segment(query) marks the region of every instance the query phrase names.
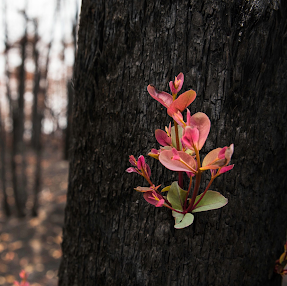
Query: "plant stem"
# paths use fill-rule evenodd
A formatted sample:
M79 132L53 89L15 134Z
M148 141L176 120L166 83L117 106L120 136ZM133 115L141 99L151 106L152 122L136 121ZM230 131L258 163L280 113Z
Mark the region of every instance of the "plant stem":
M192 183L192 177L191 175L189 185L186 197L184 204L184 210L186 210L186 206L188 198L189 193L191 189Z
M180 150L180 144L179 140L178 127L178 123L174 120L175 131L176 139L176 148L179 152Z
M194 205L191 210L191 212L194 208L195 210L195 208L199 203L202 199L210 187L214 179L215 178L211 178L211 179L208 185L204 191L201 195L201 197L199 199Z
M180 146L178 130L178 125L176 121L174 120L175 131L176 137L176 148L179 152L180 150ZM180 172L179 170L178 175L178 183L181 188L183 188L183 172ZM176 98L177 96L177 92L176 94L172 93L173 98L173 102Z
M189 205L187 211L190 212L192 208L194 203L199 190L199 187L201 179L201 175L202 171L200 169L201 166L199 153L198 149L194 146L195 154L196 152L197 166L198 164L197 169L196 180L194 189L190 204Z
M167 207L167 208L171 209L171 210L181 214L183 214L183 212L179 211L175 209L174 209L168 205L164 204L163 206Z
M179 140L178 127L178 123L174 120L175 131L176 139L176 148L179 152L180 150L180 144ZM178 183L181 188L183 188L183 172L179 171L178 174Z
M201 179L201 172L199 169L198 172L196 175L196 180L194 189L190 204L189 205L187 211L188 212L190 212L195 201L196 197L198 193L200 183Z
M148 175L144 169L142 168L141 167L141 172L142 176L146 179L148 183L152 186L154 185L151 181Z

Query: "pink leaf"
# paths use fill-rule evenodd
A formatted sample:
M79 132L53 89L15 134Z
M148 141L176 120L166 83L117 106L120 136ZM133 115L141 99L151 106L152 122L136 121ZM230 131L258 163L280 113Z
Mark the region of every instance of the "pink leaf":
M173 160L174 155L172 150L164 150L160 152L159 159L162 164L168 169L169 169L173 171L195 172L196 168L196 162L193 157L182 151L178 151L178 154L181 160L182 160L186 163L182 163L182 162L177 160Z
M225 163L228 164L230 162L232 155L234 151L234 144L232 144L226 149L225 153L225 157L227 162Z
M144 199L149 203L156 206L157 207L162 207L165 201L164 201L163 197L156 192L154 191L148 191L143 194Z
M233 163L233 165L229 165L221 168L219 172L219 174L222 174L232 169L233 169L234 165Z
M174 147L172 150L173 155L172 160L180 160L180 158L178 152Z
M225 160L225 152L227 148L228 147L223 147L225 148L222 148L218 154L218 158L221 159L223 159L224 158Z
M145 169L146 172L149 178L151 177L151 172L150 168L148 164L146 164L144 169Z
M137 162L134 156L132 155L129 156L129 161L133 166L137 166Z
M223 148L217 148L213 150L208 153L203 160L202 165L202 169L204 170L209 169L211 168L203 168L210 165L216 163L218 159L218 155L222 149Z
M135 172L136 173L140 174L138 170L137 170L133 167L128 167L130 168L126 169L126 172L131 173Z
M153 190L149 187L143 187L137 186L139 187L135 188L136 191L141 192L146 192L151 191Z
M180 95L176 100L172 102L170 106L168 107L167 112L170 116L173 116L174 113L177 113L177 111L183 112L194 100L196 97L196 92L192 90L189 90Z
M208 136L210 129L210 125L211 125L210 121L208 117L205 113L199 112L197 113L195 113L190 119L190 126L198 129L199 131L198 147L197 145L198 150L201 150Z
M153 148L153 150L152 148L150 153L158 155L159 153L159 151L158 150Z
M160 199L156 205L154 206L158 207L162 207L163 206L165 202L164 199Z
M165 125L165 130L168 136L171 136L171 122L170 122L168 127L166 126Z
M191 126L186 126L186 128L184 130L184 134L181 140L183 140L182 141L186 147L192 150L194 149L194 146L198 146L199 134L199 130L197 128L189 127Z
M178 111L172 115L173 119L182 127L184 127L184 123L185 124L183 120L183 117L180 111Z
M140 171L141 169L146 165L144 156L142 155L140 155L137 162L137 166Z
M150 149L152 150L148 153L148 156L150 156L156 159L158 159L159 154L159 150L154 149Z
M228 171L232 169L234 165L227 166L230 162L233 151L233 145L232 143L229 147L219 148L213 150L207 154L203 161L202 166L200 169L203 171L204 170L209 170L207 169L213 170L221 168L219 172L219 174L221 174ZM211 171L211 175L213 176L215 175L215 171Z
M150 85L148 85L147 89L149 93L152 97L163 105L167 108L173 103L173 99L172 95L162 91L158 91L154 86Z
M167 133L160 129L158 129L155 131L155 135L156 139L160 145L165 146L170 146L171 144L171 139L167 134Z
M170 81L169 84L171 91L173 94L177 94L181 89L184 81L184 77L183 73L180 73L177 77L176 76L174 81Z

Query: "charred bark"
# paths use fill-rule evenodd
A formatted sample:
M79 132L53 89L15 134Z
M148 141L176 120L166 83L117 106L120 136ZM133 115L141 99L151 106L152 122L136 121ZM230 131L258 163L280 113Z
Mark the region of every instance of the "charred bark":
M101 1L83 0L82 7L74 85L75 89L73 120L73 132L74 142L71 156L67 206L63 236L63 257L59 273L59 285L214 285L218 286L227 285L280 285L280 277L272 277L274 262L281 253L286 234L286 154L287 150L286 133L287 115L286 79L287 61L287 7L285 1L216 1L128 1ZM203 150L203 155L215 148L234 143L235 151L232 161L235 165L234 170L220 178L213 187L229 199L228 205L219 210L198 214L192 227L175 231L173 219L169 210L156 208L147 204L133 188L144 183L140 178L124 173L129 166L128 155L146 154L152 148L157 147L153 134L155 129L162 128L169 123L170 119L160 104L152 100L146 91L146 87L150 82L162 90L168 90L168 82L181 71L185 74L184 91L192 87L197 93L197 98L191 106L191 112L202 111L210 117L212 125L210 134ZM171 173L163 169L158 163L150 159L153 179L159 184L172 182Z

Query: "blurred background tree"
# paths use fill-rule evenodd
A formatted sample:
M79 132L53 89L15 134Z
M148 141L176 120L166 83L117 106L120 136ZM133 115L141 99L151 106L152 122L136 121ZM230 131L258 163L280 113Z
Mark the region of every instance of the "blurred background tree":
M25 269L29 274L30 286L48 285L53 286L57 285L57 272L61 254L61 242L67 186L68 168L67 158L70 149L71 127L71 113L73 98L73 84L72 80L76 50L80 0L2 0L0 4L0 203L0 285L9 286L16 280L21 269Z
M0 48L2 52L0 62L0 85L1 95L0 99L1 107L1 171L2 191L0 197L3 207L3 212L7 217L12 213L16 213L18 217L24 217L29 211L33 216L37 216L39 204L38 197L41 190L41 177L43 161L43 150L54 145L54 153L62 152L62 158L67 160L69 147L72 96L73 92L71 86L76 47L76 40L79 6L80 1L76 0L38 1L29 0L23 1L12 1L2 0L2 32L5 37L0 38ZM16 22L18 28L14 29Z

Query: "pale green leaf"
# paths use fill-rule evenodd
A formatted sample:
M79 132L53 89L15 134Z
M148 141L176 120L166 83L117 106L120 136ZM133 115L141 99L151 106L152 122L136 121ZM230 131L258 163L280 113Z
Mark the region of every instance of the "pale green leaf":
M171 186L168 186L164 188L160 191L162 192L166 192L169 191L169 190Z
M175 219L175 224L177 224L181 222L184 216L185 215L177 212L173 211L172 210L172 215Z
M173 147L177 148L176 142L176 138L175 127L174 125L171 129L171 135L172 143ZM182 146L180 138L181 139L183 135L183 129L179 124L178 126L178 132L179 138L180 150L182 150Z
M177 211L172 211L172 216L176 218L177 217L181 217L181 219L182 219L184 215L181 213L175 212Z
M192 224L194 220L194 218L193 214L189 213L186 213L181 221L181 222L175 224L173 228L180 229L184 228Z
M180 188L177 182L173 182L172 185L171 185L167 195L167 199L171 204L173 208L178 210L182 211L186 196L187 196L187 192Z
M195 153L193 150L187 149L186 148L185 153L186 153L192 156L196 154Z
M228 199L224 197L224 196L217 192L209 190L210 191L207 191L203 198L192 212L193 213L211 210L220 208L224 206L228 203ZM198 201L201 196L202 195L198 195L196 198L195 203Z

